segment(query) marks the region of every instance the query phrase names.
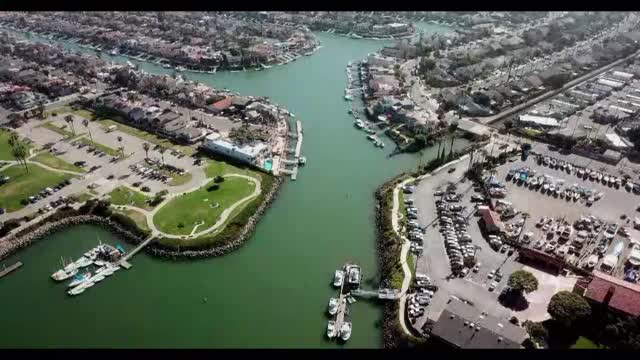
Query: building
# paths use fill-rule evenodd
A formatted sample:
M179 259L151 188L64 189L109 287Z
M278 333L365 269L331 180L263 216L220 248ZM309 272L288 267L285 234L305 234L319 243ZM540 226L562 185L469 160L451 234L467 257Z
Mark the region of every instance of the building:
M478 209L480 212L487 231L487 232L492 233L501 233L504 229L504 225L500 219L499 215L495 212L487 208Z
M612 311L636 317L640 315L640 286L611 276L599 271L593 271L593 278L589 283L584 293L584 297L592 303L605 305Z
M227 141L221 139L221 135L214 133L207 136L204 141L203 146L206 149L214 153L229 157L231 158L247 164L256 165L259 157L267 152L267 145L262 142L257 142L252 145L237 146Z
M461 301L452 299L435 324L431 332L431 337L453 347L463 349L517 349L522 348L522 343L529 337L524 329L509 322L484 313L478 309Z
M521 125L526 126L533 126L543 128L557 128L560 126L557 120L553 118L549 117L538 116L526 114L518 116L518 121Z

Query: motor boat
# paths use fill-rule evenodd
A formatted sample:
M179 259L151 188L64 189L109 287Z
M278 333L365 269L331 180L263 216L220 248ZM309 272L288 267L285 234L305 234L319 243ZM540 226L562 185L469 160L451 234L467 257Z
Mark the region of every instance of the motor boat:
M73 288L84 283L91 277L91 273L87 271L86 273L80 275L76 275L72 281L68 284L68 287Z
M345 275L344 271L340 270L336 270L336 271L334 275L334 280L333 285L336 287L341 287L343 283L344 279L344 275Z
M86 287L82 285L79 285L67 291L68 295L74 296L82 293L85 291Z
M337 312L338 311L339 299L334 298L330 298L328 306L328 311L330 315L335 315Z
M52 278L57 281L63 281L68 279L77 274L78 270L77 268L70 269L72 270L61 269L52 274Z
M360 267L357 265L352 265L347 268L347 280L349 284L354 285L359 285L361 280L361 274Z
M352 327L352 326L351 322L345 322L342 326L340 330L340 335L342 340L344 341L348 341L351 335Z
M90 265L94 262L92 260L87 257L83 256L82 255L75 263L75 264L78 268L83 267L85 267Z
M329 322L328 320L327 331L327 337L331 339L336 337L338 334L338 333L335 327L335 321L331 320Z
M105 276L101 274L97 274L92 277L91 280L95 283L99 282L105 279Z

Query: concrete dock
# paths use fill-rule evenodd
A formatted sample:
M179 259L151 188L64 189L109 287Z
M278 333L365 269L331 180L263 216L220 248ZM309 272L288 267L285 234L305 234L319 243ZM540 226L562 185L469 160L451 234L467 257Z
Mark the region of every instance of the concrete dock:
M295 154L297 160L300 156L302 145L303 139L303 135L302 124L300 120L296 121L297 135L297 141L296 145Z
M22 262L18 262L8 267L6 267L1 271L0 272L0 278L1 278L7 275L13 271L21 267L23 264Z

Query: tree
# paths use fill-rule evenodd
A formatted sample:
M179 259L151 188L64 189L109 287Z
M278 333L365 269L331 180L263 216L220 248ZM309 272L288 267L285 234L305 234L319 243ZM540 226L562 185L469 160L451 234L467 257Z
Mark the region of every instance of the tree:
M529 293L537 290L538 286L538 281L533 274L527 271L523 270L519 270L512 273L509 278L508 282L508 286L514 290L521 293Z
M121 136L117 136L117 140L119 143L120 144L119 149L121 153L123 158L124 158L124 145L123 147L122 142L123 138Z
M73 136L75 137L76 134L75 131L73 117L71 114L69 114L65 116L64 120L70 127L72 131Z
M554 295L550 300L547 311L551 316L552 318L567 327L571 327L587 319L591 314L591 308L587 301L579 295L575 293L567 291L561 291Z
M8 140L8 143L11 148L11 153L18 161L18 162L24 166L27 173L29 172L28 165L26 159L28 155L28 150L25 142L20 139L16 133L12 133Z
M82 123L85 127L87 130L91 140L93 142L92 134L89 128L89 121L87 119L83 119Z
M147 159L148 157L148 153L151 147L151 145L150 144L145 142L145 143L142 144L143 150L145 151L146 157Z
M161 146L158 150L158 151L161 155L162 163L164 166L164 153L165 153L167 149L165 147Z
M549 335L548 330L541 324L543 323L533 322L528 320L523 323L524 327L532 338L537 339L547 340Z

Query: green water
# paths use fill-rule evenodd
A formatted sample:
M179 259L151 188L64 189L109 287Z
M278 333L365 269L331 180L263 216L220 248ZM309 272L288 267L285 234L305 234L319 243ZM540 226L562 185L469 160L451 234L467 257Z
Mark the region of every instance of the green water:
M415 168L418 158L410 154L387 158L393 147L388 138L384 149L375 148L361 131L356 130L343 97L346 80L345 65L380 48L385 42L356 40L319 33L323 46L315 55L264 71L187 75L220 88L226 87L245 95L269 96L273 101L290 109L303 124L305 133L303 149L308 164L301 168L296 182L287 182L271 208L260 222L253 237L240 249L224 257L190 262L165 262L140 253L132 259L133 269L120 271L77 297L66 296L64 285L54 283L49 277L59 264L61 256L78 256L101 240L115 245L124 242L97 227L82 226L49 236L4 262L23 261L24 267L0 280L0 306L3 310L0 347L318 347L376 348L381 345L381 307L361 299L351 307L353 334L346 346L326 341L327 302L335 292L330 285L334 271L348 260L358 262L363 268L365 288L377 286L377 275L374 223L374 189L401 171ZM161 72L167 70L146 64L147 71ZM425 151L424 162L436 153L434 149ZM457 148L464 145L464 140L457 140Z

